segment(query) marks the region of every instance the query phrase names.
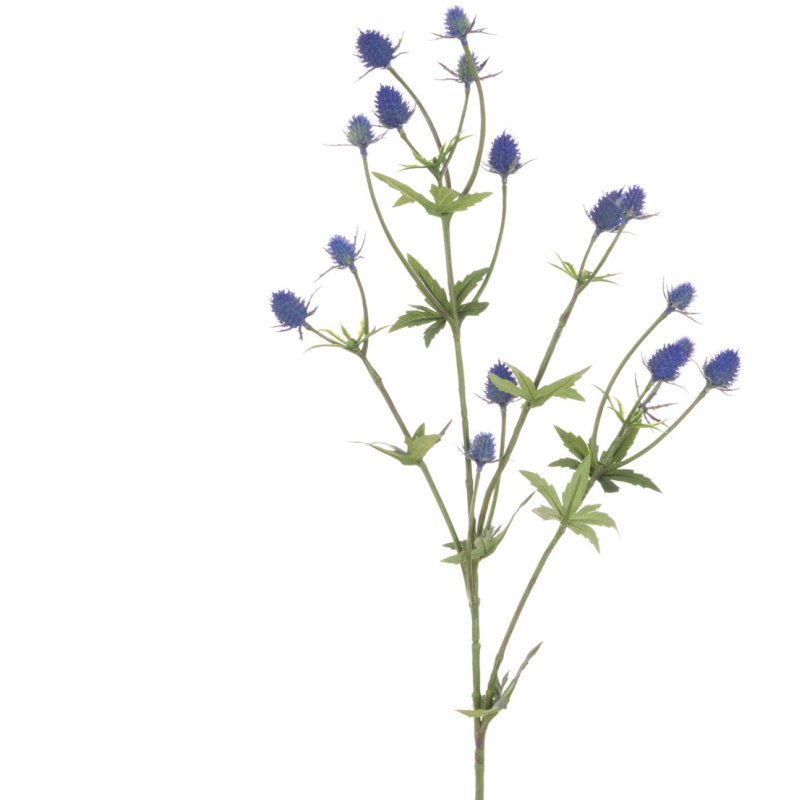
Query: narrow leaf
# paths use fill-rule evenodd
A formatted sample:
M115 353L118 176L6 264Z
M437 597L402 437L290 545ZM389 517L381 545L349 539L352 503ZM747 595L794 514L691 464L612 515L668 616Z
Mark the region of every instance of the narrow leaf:
M562 519L565 521L571 518L573 509L578 507L585 497L588 485L589 475L591 464L591 457L587 454L575 472L564 490L562 497L563 512Z
M555 429L568 451L581 460L589 454L588 444L579 436L566 431L555 425Z
M488 710L480 709L457 709L458 712L468 717L475 718L485 718L492 717L501 711L501 708L486 709Z
M466 316L477 316L483 312L488 307L489 303L481 301L473 301L467 302L459 306L458 311L459 319L463 319Z
M649 478L634 471L629 469L618 469L612 472L606 473L605 478L634 485L661 492L660 488Z
M521 474L537 489L553 510L557 511L560 516L564 512L556 489L537 473L526 471L521 471Z
M572 385L591 367L587 367L583 369L545 386L540 387L536 391L537 399L534 405L541 405L548 399L554 396L565 397L571 399L583 399L579 394L576 398Z
M506 708L516 687L520 677L530 661L536 655L543 643L544 642L540 642L529 652L519 668L515 676L508 685L496 705L502 708Z
M436 215L436 209L434 204L423 195L415 190L411 187L389 176L374 172L373 176L401 193L404 197L409 198L404 202L416 202L423 206L427 212Z
M403 313L390 328L390 333L405 328L424 325L443 319L441 313L432 309L424 310L417 310L413 309Z
M461 304L482 279L484 278L489 271L487 267L470 273L460 280L455 285L455 290L457 301Z
M599 541L596 533L589 525L579 522L571 522L566 526L574 532L585 537L590 541L599 554L600 550Z
M438 333L442 331L446 324L444 320L439 320L428 327L424 332L423 337L426 348L429 347L433 339Z
M540 506L532 510L533 512L545 520L550 520L561 521L561 513L547 506Z
M603 476L598 479L602 489L607 493L615 493L619 491L619 488L613 481L609 480L607 476Z
M449 306L449 301L445 290L425 268L421 263L410 254L408 254L407 258L409 265L414 273L429 292L431 296L442 309L447 309Z
M570 458L562 458L550 463L548 466L555 467L564 467L572 469L576 469L580 465L580 461Z

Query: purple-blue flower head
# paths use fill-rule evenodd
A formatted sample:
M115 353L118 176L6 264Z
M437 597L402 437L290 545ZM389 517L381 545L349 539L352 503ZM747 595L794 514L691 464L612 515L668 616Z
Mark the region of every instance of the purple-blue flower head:
M370 69L387 68L394 58L399 44L394 46L389 38L376 30L360 31L357 41L357 56L366 67Z
M343 236L339 235L335 235L329 240L325 250L331 258L335 267L341 269L348 268L352 271L356 270L355 262L358 257L360 251L356 249L356 239L350 240Z
M656 381L671 382L677 379L679 372L691 357L694 351L694 343L687 337L683 337L675 342L665 345L656 351L645 364L651 374L651 380Z
M491 433L476 433L466 453L467 457L474 461L477 467L479 473L486 464L495 461L496 457L496 447L494 437Z
M359 147L361 154L366 155L368 145L373 143L377 140L373 132L371 123L367 117L363 115L355 115L350 120L345 131L346 137L350 144Z
M381 126L390 129L401 128L410 118L412 111L400 91L390 85L381 85L376 94L375 103L375 111Z
M635 219L644 219L647 215L643 214L646 194L643 188L637 185L633 185L624 191L621 198L622 213L626 220Z
M588 215L595 224L596 228L596 235L602 232L609 232L618 230L624 223L621 202L622 194L622 190L613 190L602 195L588 213Z
M511 369L503 361L498 361L495 365L491 367L487 376L484 393L486 400L490 403L496 404L502 408L506 407L508 403L514 400L515 396L498 388L492 381L490 376L493 375L518 385L517 381Z
M446 33L444 38L457 38L465 42L467 34L473 30L476 19L470 20L463 8L455 5L446 11L444 24Z
M521 169L520 153L518 144L512 136L504 132L495 138L491 146L489 156L489 170L502 176L504 183L508 176Z
M644 214L645 192L640 186L634 185L630 187L608 192L602 196L588 213L596 227L595 235L605 232L612 232L617 231L632 219L645 219L652 215Z
M738 375L740 367L740 358L737 351L728 349L719 353L704 364L703 372L707 381L708 388L717 388L724 390L730 389Z
M669 289L667 296L668 305L666 309L666 313L670 313L674 311L685 312L690 305L694 300L697 292L691 283L686 282L677 285Z
M473 73L467 60L466 54L461 54L455 74L460 82L464 83L467 88L474 82ZM482 71L489 59L480 62L473 51L471 57L478 74Z
M309 309L309 301L304 301L292 292L287 290L282 290L273 293L271 299L271 308L277 319L282 331L288 331L296 328L302 337L302 329L311 313Z

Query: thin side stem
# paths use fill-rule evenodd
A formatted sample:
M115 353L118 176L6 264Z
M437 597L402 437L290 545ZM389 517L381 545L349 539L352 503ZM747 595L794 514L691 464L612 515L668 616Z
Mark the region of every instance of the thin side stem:
M498 258L499 253L503 237L507 213L507 184L504 180L502 186L502 204L500 226L492 259L488 268L488 272L484 278L480 287L472 301L478 301L486 288L491 277Z
M678 426L708 393L711 387L706 386L695 399L679 417L675 421L672 425L652 442L637 453L624 460L617 465L619 467L626 465L639 458L652 449L657 445Z
M501 406L501 430L499 456L499 460L502 460L505 454L505 448L507 428L507 406ZM491 527L497 503L498 485L495 483L494 493L491 502L490 508L486 522L487 529L491 529Z
M449 169L449 166L455 154L463 128L464 123L468 107L470 94L468 87L465 90L465 97L457 129L453 142L453 146L450 152L447 156L443 164L443 170L447 173Z
M355 279L361 298L363 314L363 326L365 337L361 350L363 356L366 356L369 339L369 319L367 302L364 288L357 270L356 268L351 271Z
M668 316L668 312L665 311L650 325L634 344L624 357L613 374L604 392L597 410L591 435L589 442L589 452L594 453L595 451L601 418L612 389L617 379L628 362L642 344L651 334Z
M467 64L468 64L478 93L480 114L480 128L479 141L472 172L461 194L468 194L477 176L480 166L484 148L486 133L486 117L485 100L481 80L475 63L469 48L466 42L462 42Z

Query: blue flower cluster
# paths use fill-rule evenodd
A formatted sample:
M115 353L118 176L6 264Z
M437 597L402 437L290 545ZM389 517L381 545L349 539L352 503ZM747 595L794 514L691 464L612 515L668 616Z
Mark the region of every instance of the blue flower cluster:
M703 370L709 388L717 388L723 390L730 389L738 376L740 365L740 358L737 350L727 349L719 353L705 363Z
M671 313L675 311L681 312L685 312L694 300L697 292L691 283L686 282L677 285L669 290L667 294L667 299L668 303L666 313Z
M484 394L486 401L504 408L515 399L515 396L498 388L492 381L489 376L493 375L518 385L517 381L510 367L502 361L498 361L495 365L491 367L487 376L485 385Z
M496 460L496 447L494 437L491 433L482 432L475 435L466 452L467 457L474 461L478 472L482 471L483 466Z
M375 102L375 111L380 123L384 128L393 129L398 129L408 122L412 111L400 91L390 85L381 85L376 95Z
M340 235L334 235L329 241L325 249L328 254L331 258L335 267L341 269L348 268L353 271L356 269L355 262L359 256L359 252L356 248L355 238L352 242L345 237Z
M521 169L520 152L519 147L515 139L505 132L495 138L491 146L489 156L489 170L502 176L504 183L508 176Z
M399 45L393 45L389 38L376 30L360 31L356 44L357 50L356 55L369 70L388 67L395 56Z
M475 20L470 20L463 8L455 5L446 11L444 24L446 33L444 38L457 38L466 43L466 37L474 28Z
M647 367L650 372L653 381L671 382L676 380L680 371L690 359L694 351L694 343L687 337L683 337L675 342L665 345L656 351L647 362Z
M307 319L313 312L309 312L309 301L304 301L292 292L287 290L282 290L273 293L271 299L271 308L277 319L282 332L297 329L302 339L302 329L305 325Z
M373 132L372 125L368 118L363 115L355 115L350 120L345 131L345 135L349 143L358 147L362 155L366 155L368 145L372 144L377 140Z
M603 232L612 232L617 231L629 221L635 219L645 219L648 215L643 214L646 195L644 189L636 184L629 188L610 191L603 195L587 214L596 225L596 236Z

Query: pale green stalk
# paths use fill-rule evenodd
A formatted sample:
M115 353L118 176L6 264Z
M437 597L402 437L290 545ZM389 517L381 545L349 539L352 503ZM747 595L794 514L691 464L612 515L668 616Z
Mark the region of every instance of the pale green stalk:
M365 292L359 275L357 269L352 269L351 271L355 279L361 298L363 314L363 322L365 337L361 350L363 356L366 356L369 339L369 319L367 303Z
M481 80L474 60L466 42L462 42L463 47L466 57L466 61L472 73L474 83L478 92L480 115L480 129L479 140L473 167L471 174L461 194L468 194L477 176L480 166L485 142L486 132L486 117L485 100Z
M504 232L507 213L507 183L503 179L502 186L502 205L500 225L493 255L486 276L484 277L480 287L472 301L478 301L486 288L491 277L498 258Z

